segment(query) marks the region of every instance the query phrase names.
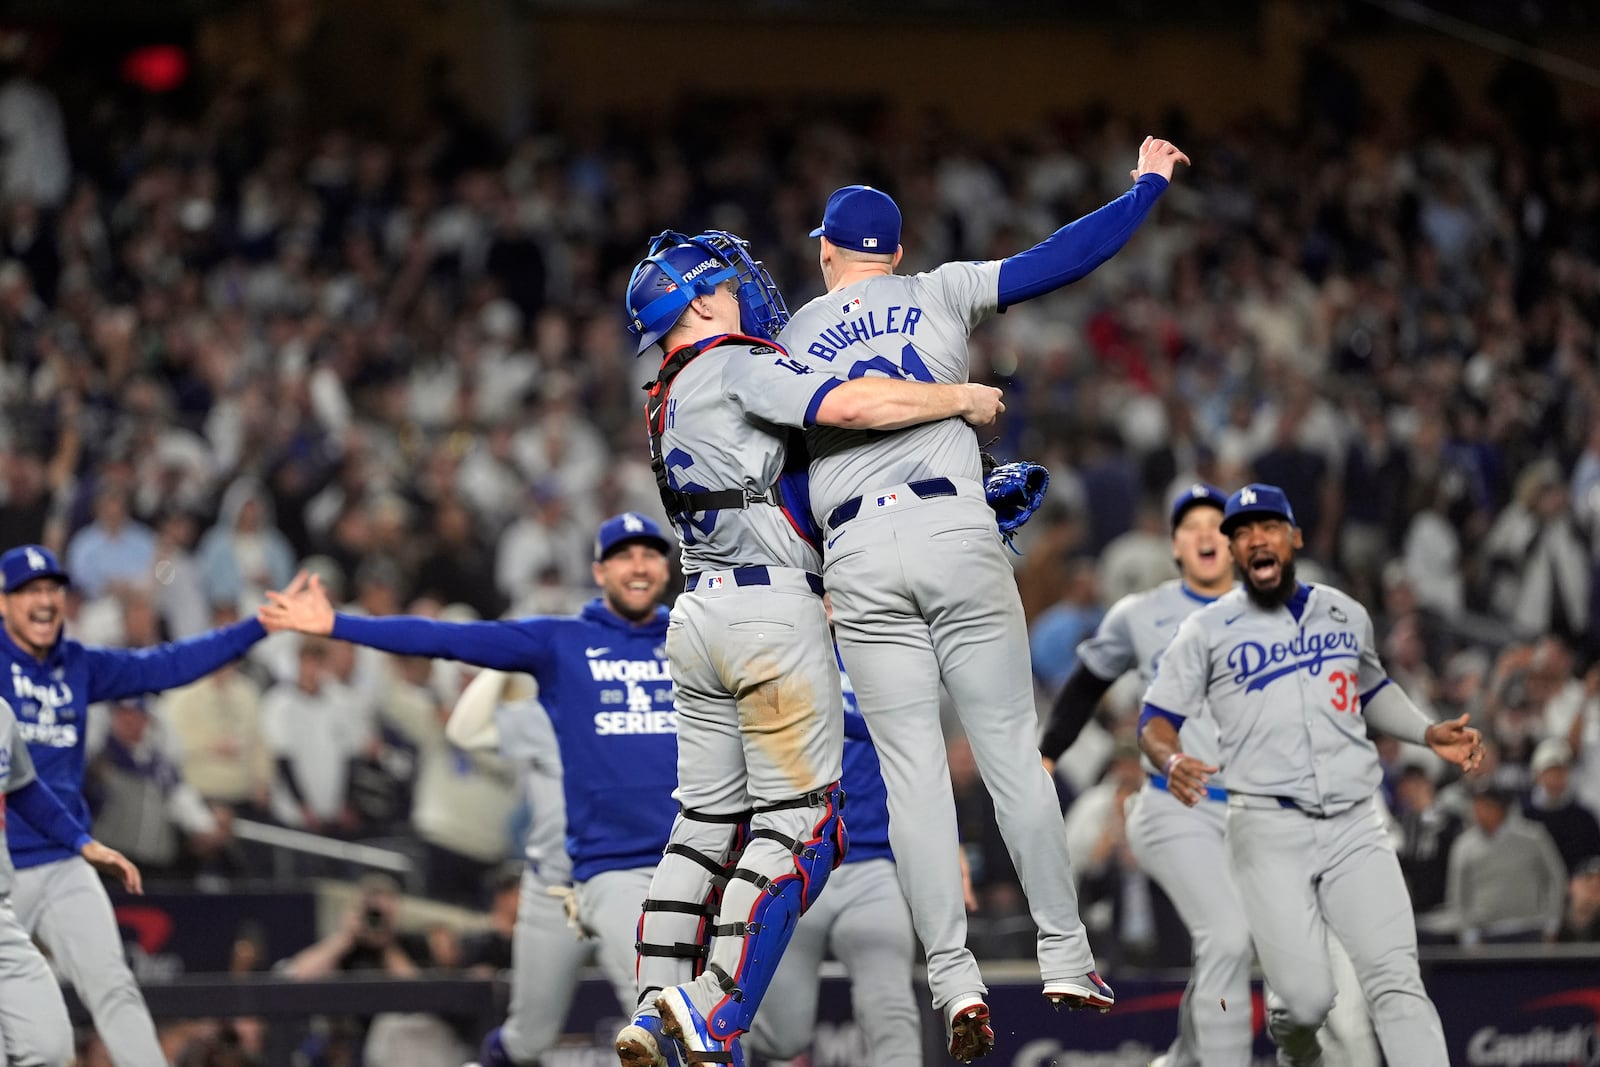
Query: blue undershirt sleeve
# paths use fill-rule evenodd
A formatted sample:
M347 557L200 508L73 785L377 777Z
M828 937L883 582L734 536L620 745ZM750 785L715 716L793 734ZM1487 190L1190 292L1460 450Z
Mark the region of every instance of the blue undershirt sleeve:
M1087 275L1117 252L1132 236L1168 185L1167 180L1156 174L1142 174L1129 191L1106 205L1064 226L1040 243L1001 262L998 287L999 304L1002 309L1062 287Z

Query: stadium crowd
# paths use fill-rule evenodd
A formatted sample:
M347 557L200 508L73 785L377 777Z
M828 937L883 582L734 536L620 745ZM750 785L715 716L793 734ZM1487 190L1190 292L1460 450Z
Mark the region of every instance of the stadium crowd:
M570 611L588 598L592 531L607 514L660 511L643 438L639 387L655 367L632 358L617 310L626 271L664 225L693 223L748 235L795 307L818 290L811 229L829 189L859 180L890 189L906 210L906 269L1008 254L1117 194L1147 121L1096 108L1040 123L1025 136L981 138L924 115L794 113L742 123L732 102L714 143L681 117L565 135L558 121L502 144L441 92L433 123L411 138L283 120L248 82L217 90L187 117L108 96L68 121L47 80L13 65L0 88L0 546L39 542L60 551L73 578L71 632L88 642L143 647L245 616L303 565L317 570L353 611L463 617ZM1001 316L974 335L978 365L1009 392L998 451L1051 467L1050 503L1017 541L1042 707L1109 602L1172 576L1164 505L1185 484L1266 481L1285 487L1306 534L1305 570L1344 583L1380 617L1386 662L1414 699L1442 715L1469 711L1493 744L1473 781L1451 781L1426 754L1385 744L1386 794L1424 933L1443 939L1600 937L1600 370L1600 127L1568 120L1539 76L1508 66L1487 100L1464 99L1438 69L1423 70L1409 99L1376 102L1334 62L1307 79L1300 120L1199 129L1173 114L1156 125L1195 159L1141 236L1088 279ZM92 779L103 802L95 831L160 877L242 873L250 865L229 834L239 816L351 839L410 839L426 860L428 894L470 904L516 845L516 767L450 746L441 726L468 673L328 642L273 637L237 666L180 691L104 710ZM1097 947L1119 960L1187 963L1187 942L1122 840L1121 799L1142 781L1132 740L1138 694L1120 686L1057 775ZM983 916L973 936L991 954L1031 944L1025 909L978 779L957 738L949 756Z

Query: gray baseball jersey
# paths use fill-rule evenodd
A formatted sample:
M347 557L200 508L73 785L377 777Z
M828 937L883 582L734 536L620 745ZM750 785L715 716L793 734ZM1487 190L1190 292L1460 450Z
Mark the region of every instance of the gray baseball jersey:
M1231 792L1287 798L1307 811L1331 814L1370 800L1379 785L1382 773L1361 712L1362 700L1388 681L1377 654L1373 626L1365 608L1345 593L1324 585L1305 585L1291 606L1267 612L1254 604L1241 587L1191 615L1180 627L1163 657L1145 698L1145 704L1180 717L1207 702L1220 734L1220 764Z
M812 300L796 312L778 339L792 357L814 367L851 380L870 374L928 382L961 383L968 381L970 358L966 341L972 329L997 310L1000 261L949 263L929 272L911 276L888 275L868 278ZM812 507L820 523L835 506L868 490L939 476L981 480L981 467L976 432L962 420L953 418L887 433L816 427L808 431Z
M14 871L9 851L5 844L5 828L6 824L5 795L23 787L36 779L36 773L26 743L17 727L17 720L9 704L0 699L0 901L10 896L14 879Z
M1184 620L1215 600L1190 591L1181 579L1173 579L1152 589L1122 597L1112 606L1092 636L1077 647L1078 661L1101 679L1112 680L1133 669L1147 688L1168 645ZM1183 751L1213 766L1218 755L1216 729L1200 704L1183 710L1188 715L1181 731Z
M819 373L770 346L729 343L710 348L687 365L673 381L663 417L662 454L672 486L687 493L743 488L756 495L765 494L784 472L788 461L788 428L802 428L811 420L826 393L843 379ZM801 538L779 508L758 504L745 509L702 512L679 524L684 570L691 573L756 565L782 566L813 572L821 570L818 550Z
M565 799L562 787L563 770L557 738L547 712L538 700L531 698L498 705L494 711L500 753L525 768L524 788L531 819L525 838L524 853L530 868L546 884L559 884L571 881L572 864L565 847L566 824Z

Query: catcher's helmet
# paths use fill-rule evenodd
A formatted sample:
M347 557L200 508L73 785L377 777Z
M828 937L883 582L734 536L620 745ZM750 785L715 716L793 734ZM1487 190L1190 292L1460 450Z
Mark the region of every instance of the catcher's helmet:
M639 355L657 342L675 325L693 298L712 293L717 285L732 278L738 281L737 297L741 312L741 333L771 341L789 320L783 297L760 262L749 256L748 242L726 231L707 231L693 237L669 230L652 239L646 258L635 267L628 285L625 310L630 334L637 339Z

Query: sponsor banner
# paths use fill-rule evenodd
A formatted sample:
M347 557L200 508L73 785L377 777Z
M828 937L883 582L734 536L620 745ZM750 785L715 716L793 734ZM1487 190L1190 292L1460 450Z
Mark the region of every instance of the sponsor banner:
M244 936L258 943L264 960L257 966L269 965L293 954L317 941L316 900L314 893L273 891L216 893L153 892L137 897L119 893L113 894L114 909L133 971L140 982L156 982L185 973L228 973L235 943Z

